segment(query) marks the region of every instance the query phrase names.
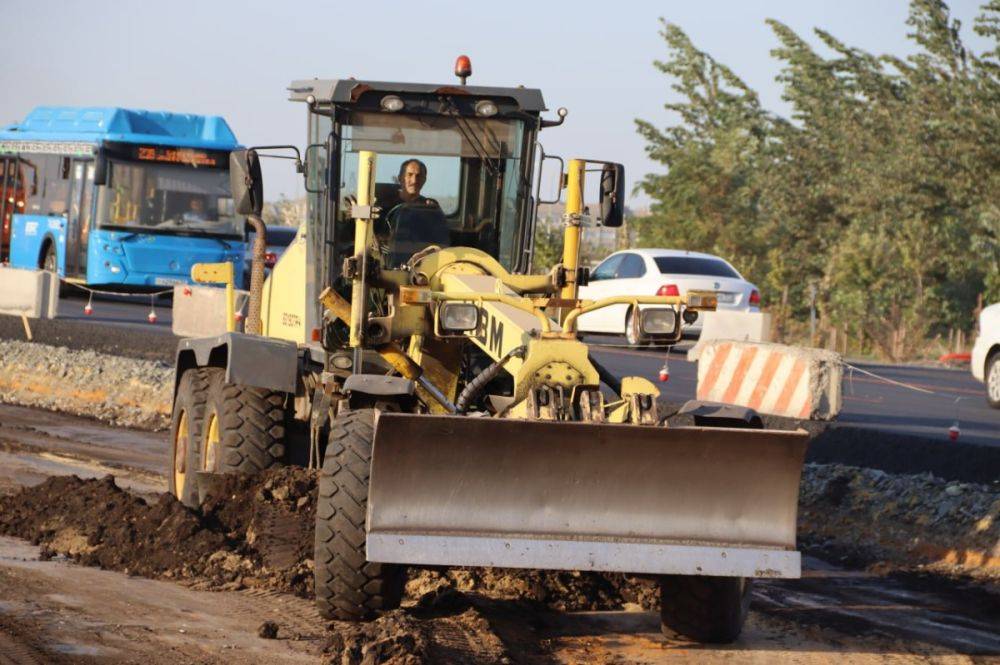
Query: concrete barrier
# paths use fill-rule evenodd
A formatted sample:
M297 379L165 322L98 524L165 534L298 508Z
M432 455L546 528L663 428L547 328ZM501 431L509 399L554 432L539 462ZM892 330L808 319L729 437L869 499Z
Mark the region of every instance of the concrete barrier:
M179 285L174 287L172 317L172 330L175 335L182 337L204 337L220 335L226 332L226 303L225 288L212 286L190 285ZM235 290L235 311L245 313L249 295L247 291ZM242 323L237 316L236 330L242 331Z
M35 318L54 318L57 313L59 294L59 282L57 276L47 271L15 268L0 266L0 313Z
M842 362L839 354L824 350L765 343L754 343L731 341L708 341L700 348L697 355L698 367L697 399L742 405L763 413L800 419L831 420L838 414L842 405Z
M766 312L750 312L718 310L710 312L701 312L702 326L697 343L688 353L688 359L692 360L696 358L699 349L709 342L716 340L727 340L751 342L771 342L771 314Z

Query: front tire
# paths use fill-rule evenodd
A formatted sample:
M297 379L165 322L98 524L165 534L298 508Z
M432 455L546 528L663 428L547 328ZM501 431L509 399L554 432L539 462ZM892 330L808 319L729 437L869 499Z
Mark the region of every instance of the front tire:
M733 642L739 637L749 609L751 584L752 580L740 577L722 577L667 575L660 578L661 618L661 631L667 638L692 640L703 643L723 644Z
M53 244L49 244L47 247L40 266L42 270L54 273L58 273L58 263L56 251Z
M327 619L358 621L369 619L382 612L399 607L405 581L405 567L366 561L366 514L375 417L375 410L365 409L349 412L332 420L320 479L317 505L315 539L315 597L320 614Z
M996 351L987 360L985 373L986 395L989 406L995 409L1000 409L1000 351Z
M216 473L257 473L281 463L285 453L285 394L277 391L225 382L220 372L210 391L200 452L200 469Z

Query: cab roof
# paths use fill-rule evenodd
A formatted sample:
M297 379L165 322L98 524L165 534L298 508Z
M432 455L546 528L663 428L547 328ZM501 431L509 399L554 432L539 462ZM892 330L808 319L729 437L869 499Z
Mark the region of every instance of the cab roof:
M96 143L106 141L152 144L167 146L229 150L239 147L236 137L225 119L221 117L113 107L89 107L39 106L30 112L23 121L0 128L0 141L67 141Z
M451 84L433 84L368 81L349 79L308 79L293 81L288 87L291 101L306 101L311 94L318 102L341 104L355 103L363 93L371 91L389 93L414 94L433 94L464 95L489 98L508 98L513 100L521 111L537 113L547 110L540 89L517 87L512 88L479 86L466 86Z

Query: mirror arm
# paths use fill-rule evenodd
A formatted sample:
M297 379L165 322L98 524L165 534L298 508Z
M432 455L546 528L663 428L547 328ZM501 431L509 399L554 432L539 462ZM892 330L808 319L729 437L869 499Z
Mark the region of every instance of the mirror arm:
M259 155L262 157L285 159L294 159L296 166L296 173L304 173L304 166L301 154L298 147L294 145L267 145L265 146L253 146L251 149L258 152L266 150L290 150L295 153L295 157L280 155Z

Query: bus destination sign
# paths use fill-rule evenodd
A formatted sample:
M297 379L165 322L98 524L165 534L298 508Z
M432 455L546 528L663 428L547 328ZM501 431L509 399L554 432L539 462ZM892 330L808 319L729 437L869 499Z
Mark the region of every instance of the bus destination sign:
M218 168L226 165L222 160L224 153L195 149L147 145L135 145L134 158L139 161L176 164L200 167Z

